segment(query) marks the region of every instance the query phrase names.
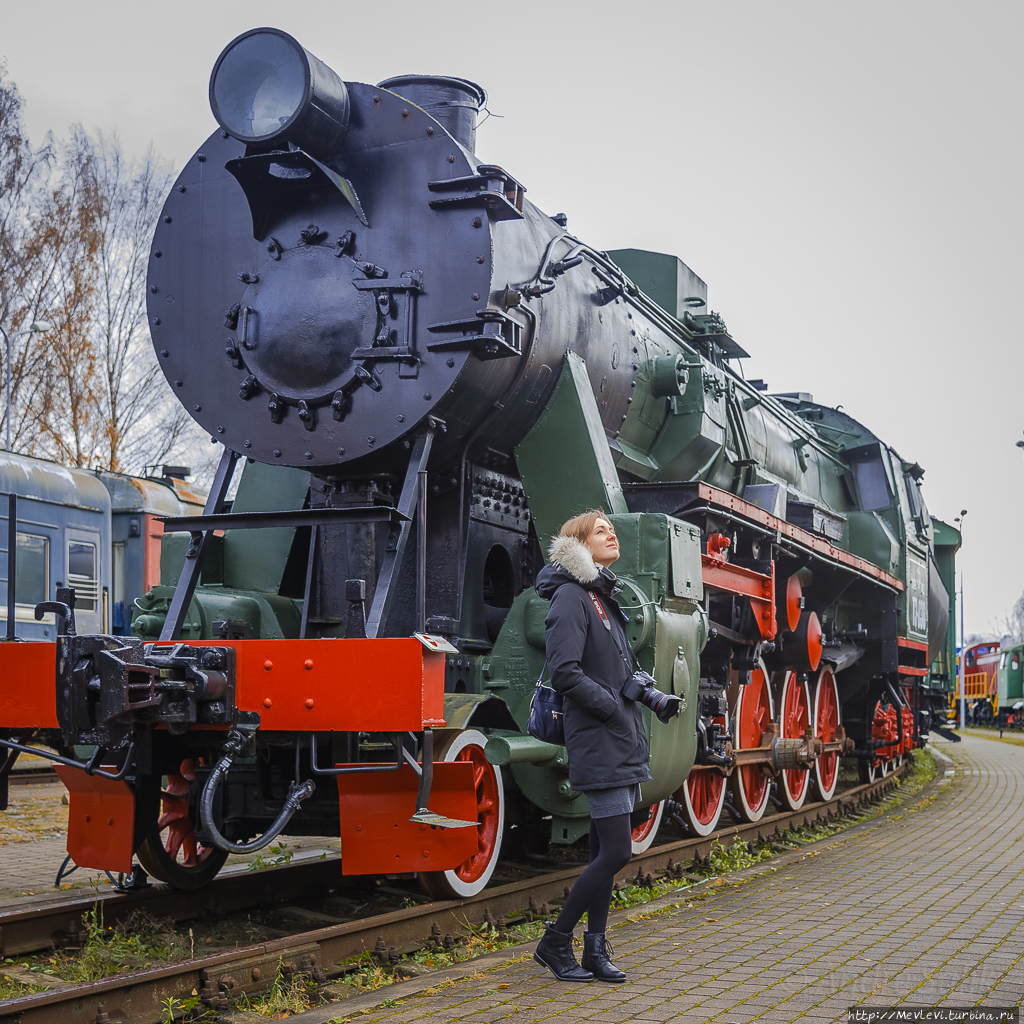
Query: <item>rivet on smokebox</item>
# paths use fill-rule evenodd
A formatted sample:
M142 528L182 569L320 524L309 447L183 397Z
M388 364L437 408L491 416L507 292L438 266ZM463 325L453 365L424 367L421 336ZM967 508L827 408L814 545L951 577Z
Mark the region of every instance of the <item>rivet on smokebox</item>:
M272 707L272 699L269 697L265 697L263 701L263 705L267 708Z
M314 663L312 659L306 659L304 662L304 666L306 670L312 670Z
M310 710L314 709L314 700L311 698L307 698L304 703L306 708Z
M269 659L264 662L264 669L267 671L271 671L273 667L273 662Z

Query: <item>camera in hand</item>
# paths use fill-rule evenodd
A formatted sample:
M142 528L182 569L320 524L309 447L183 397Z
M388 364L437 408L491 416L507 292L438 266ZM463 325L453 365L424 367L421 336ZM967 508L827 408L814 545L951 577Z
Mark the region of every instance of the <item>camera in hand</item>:
M623 683L622 693L626 698L640 703L651 710L663 724L668 724L681 710L682 700L677 696L666 694L658 689L653 678L642 670L637 670Z

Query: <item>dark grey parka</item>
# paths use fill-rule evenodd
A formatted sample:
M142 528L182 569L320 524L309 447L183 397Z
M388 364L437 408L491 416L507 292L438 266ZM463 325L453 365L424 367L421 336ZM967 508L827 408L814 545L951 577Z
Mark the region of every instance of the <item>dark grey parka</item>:
M622 697L622 685L635 668L623 624L623 615L612 595L618 592L613 572L596 564L588 547L573 537L557 537L550 547L548 564L538 574L536 588L540 596L551 601L546 621L546 656L552 687L563 694L566 744L569 756L569 783L575 789L583 791L624 786L651 780L648 742L639 704ZM605 615L600 613L591 595L597 599Z

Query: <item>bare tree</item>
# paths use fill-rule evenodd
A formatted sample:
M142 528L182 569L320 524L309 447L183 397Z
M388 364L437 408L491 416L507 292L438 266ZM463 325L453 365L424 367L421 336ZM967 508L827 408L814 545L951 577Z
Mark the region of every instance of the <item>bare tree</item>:
M96 466L137 473L166 461L185 461L205 473L211 460L210 442L175 399L158 366L147 329L146 282L153 231L173 176L152 152L140 161L125 158L116 137L91 136L80 126L72 129L68 143L58 144L48 135L43 146L34 150L23 132L20 95L0 64L0 322L12 337L12 440L15 450L68 464ZM18 329L35 320L48 320L52 328L46 333L18 337Z
M1010 610L996 626L998 633L1013 643L1019 643L1024 642L1024 593L1022 593Z
M104 433L99 407L101 379L96 349L91 335L97 295L97 256L102 239L101 223L106 199L96 185L91 141L78 129L61 148L59 174L50 182L32 218L38 249L36 263L42 313L51 326L49 333L36 337L35 402L22 404L21 415L32 427L32 434L25 446L62 463L81 466L95 463Z
M164 199L174 178L152 152L138 162L125 159L116 137L107 138L100 134L94 145L92 167L104 204L100 224L101 240L97 255L98 295L92 330L104 377L103 414L107 426L103 464L112 471L137 471L167 459L187 434L190 421L164 381L150 342L146 316L146 279L154 229Z
M0 64L0 322L10 339L12 413L34 406L41 388L40 370L45 361L32 336L17 337L20 327L41 318L44 301L40 265L43 247L36 233L40 224L35 216L42 190L49 178L54 160L54 148L49 135L41 147L33 149L24 133L21 118L22 101L15 85L8 77L5 65ZM26 418L12 416L12 441L16 446L29 432ZM7 407L5 401L0 409L0 423L6 432ZM1 364L5 374L7 359Z

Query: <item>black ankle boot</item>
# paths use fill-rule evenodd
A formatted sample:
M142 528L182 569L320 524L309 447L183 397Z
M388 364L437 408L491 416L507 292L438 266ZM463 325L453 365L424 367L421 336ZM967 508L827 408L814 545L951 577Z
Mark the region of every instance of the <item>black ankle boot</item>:
M622 983L626 981L626 974L617 968L610 960L611 947L607 944L605 934L584 932L584 950L582 960L583 968L591 972L597 980L610 983Z
M544 935L537 947L534 954L535 961L550 970L557 979L565 981L580 982L593 982L594 974L580 967L572 950L572 934L560 933L548 924Z

